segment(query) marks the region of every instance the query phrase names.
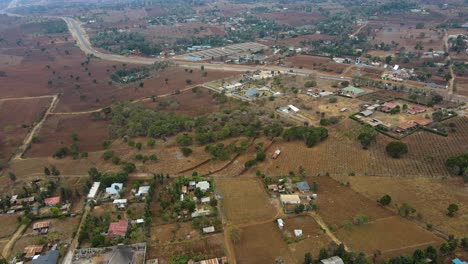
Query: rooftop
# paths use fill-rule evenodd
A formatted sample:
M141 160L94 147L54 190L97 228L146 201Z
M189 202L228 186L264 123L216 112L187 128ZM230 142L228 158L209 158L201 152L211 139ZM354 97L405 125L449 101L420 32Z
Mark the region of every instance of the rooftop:
M337 256L336 256L326 259L321 260L322 263L325 264L344 264L343 260L339 257Z
M119 220L121 221L111 223L109 226L108 233L108 235L112 237L115 236L125 236L127 231L128 225L128 221L124 220Z
M310 189L310 187L308 183L304 181L302 182L300 182L296 183L296 185L300 192L301 191L309 191Z
M50 250L44 255L43 255L33 258L32 263L33 264L56 264L58 260L59 256L59 251L57 250Z
M59 203L60 203L60 196L55 196L57 197L51 197L44 199L44 203L47 205L55 205Z

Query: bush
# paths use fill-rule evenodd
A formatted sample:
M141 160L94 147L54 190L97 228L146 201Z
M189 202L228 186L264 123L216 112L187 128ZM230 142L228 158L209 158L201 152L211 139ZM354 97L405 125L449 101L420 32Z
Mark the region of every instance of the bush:
M258 150L256 153L256 161L261 162L265 160L266 159L266 155L264 151L262 150Z
M254 160L247 160L249 161L245 162L244 167L248 169L249 168L253 167L256 163L258 161Z
M386 150L387 154L391 156L393 158L398 158L402 156L400 155L406 154L408 151L408 146L404 143L399 141L395 141L388 144L387 143Z
M447 215L450 217L453 217L455 213L459 210L459 206L456 204L450 204L447 209L448 213L447 211Z
M192 144L193 140L189 135L185 134L181 135L179 135L176 139L177 144L180 146L188 146Z
M65 157L70 154L70 150L66 147L63 147L59 148L55 153L54 151L53 157L57 159L61 159Z
M187 147L184 147L180 148L181 151L184 156L187 157L192 153L192 149Z
M308 88L315 87L317 84L318 83L314 80L309 80L310 81L307 81L304 83L304 87Z
M378 203L384 206L386 206L390 204L392 199L391 200L391 196L390 196L387 194L383 196L378 200Z
M335 97L330 97L328 100L329 103L336 103L337 102L337 98Z
M111 159L114 155L114 151L110 150L106 150L102 155L102 159L106 161Z

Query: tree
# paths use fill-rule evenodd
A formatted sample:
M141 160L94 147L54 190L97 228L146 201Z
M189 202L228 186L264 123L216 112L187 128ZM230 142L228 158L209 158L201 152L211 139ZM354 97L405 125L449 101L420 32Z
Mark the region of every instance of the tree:
M407 217L415 213L417 211L412 206L407 203L403 203L398 207L398 211L401 216Z
M449 244L446 242L445 242L441 244L440 248L440 252L442 255L446 255L450 253L451 251Z
M312 191L315 193L319 192L318 191L318 183L315 181L314 180L312 187Z
M337 98L335 97L330 97L328 101L330 103L336 103L337 102Z
M241 236L241 232L239 228L235 227L231 229L229 233L230 234L230 238L233 243L234 244L238 243L240 240Z
M374 128L365 126L367 127L364 127L360 134L359 133L358 139L360 142L363 148L364 149L368 149L368 148L373 140L376 138L377 133Z
M138 150L141 150L142 148L142 143L139 142L138 141L135 145Z
M183 147L179 149L181 150L183 155L186 157L187 157L192 153L192 149L187 147Z
M392 56L387 56L385 59L386 64L390 64L392 61Z
M193 141L192 137L191 137L187 134L182 134L184 135L179 135L176 139L177 145L185 147L191 145Z
M127 173L131 173L135 171L136 169L136 168L135 164L131 163L126 163L122 166L122 170Z
M313 262L312 254L309 252L307 252L304 256L304 264L312 264Z
M319 260L327 259L328 257L328 251L326 249L322 248L319 253Z
M186 84L188 85L192 84L192 80L190 79L186 79Z
M453 217L455 213L459 210L459 206L456 204L453 203L448 206L447 211L448 211L447 214L449 217Z
M398 158L402 156L400 155L406 154L408 151L408 146L404 143L399 141L395 141L388 144L387 143L386 150L387 154L391 156L393 158Z
M48 167L44 167L44 174L47 176L49 176L51 173Z
M463 237L465 238L462 238L460 242L460 246L465 249L468 249L468 237Z
M59 208L55 207L51 207L50 209L50 213L51 212L53 216L58 216L59 212L60 212Z
M147 146L151 148L152 148L154 147L156 143L155 139L150 138L150 139L147 140Z
M383 205L381 206L386 206L390 204L392 199L390 195L387 194L383 196L378 200L379 204Z
M11 181L15 182L17 178L15 174L16 173L10 172L8 174Z

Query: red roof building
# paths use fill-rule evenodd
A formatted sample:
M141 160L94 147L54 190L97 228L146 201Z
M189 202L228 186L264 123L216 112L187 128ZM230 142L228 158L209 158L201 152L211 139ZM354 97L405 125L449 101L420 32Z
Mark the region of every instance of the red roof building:
M397 105L393 103L389 102L385 102L382 106L381 111L384 112L389 112L395 108L397 107Z
M426 108L419 106L413 106L409 108L408 107L407 113L415 115L414 114L422 113L426 111Z
M108 234L109 237L112 238L116 236L120 236L125 237L128 227L128 221L124 220L120 220L120 221L112 223L109 225Z
M58 204L59 202L60 204L60 196L56 196L58 197L51 197L44 199L44 201L45 205L50 206L54 206Z

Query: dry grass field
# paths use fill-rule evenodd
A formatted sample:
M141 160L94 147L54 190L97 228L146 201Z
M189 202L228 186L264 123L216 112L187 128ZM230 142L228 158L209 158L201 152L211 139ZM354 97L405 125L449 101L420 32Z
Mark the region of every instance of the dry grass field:
M19 224L18 220L16 216L3 215L0 215L0 221L2 224L0 227L0 241L4 239L8 239L16 230L20 223Z
M288 249L288 247L275 223L271 222L254 225L240 229L240 241L234 244L235 258L236 256L237 263L241 264L258 263L275 263L276 257L281 257L285 263L295 263L294 258Z
M224 236L222 233L219 233L206 236L200 239L190 240L179 242L160 244L152 244L148 246L147 253L147 259L158 258L160 264L169 264L172 256L180 254L185 254L189 256L195 256L203 258L201 259L206 259L223 256L225 255Z
M396 211L396 206L405 202L410 203L422 216L421 222L432 224L434 228L448 234L453 234L457 236L462 236L468 234L468 208L464 205L468 205L468 195L464 186L461 178L431 179L424 178L386 177L373 177L367 176L357 177L335 177L340 181L349 181L352 189L364 195L372 200L376 200L385 194L389 194L392 198L391 209ZM458 213L453 217L446 216L447 208L450 203L455 203L459 205L460 209Z
M0 101L0 126L1 130L0 135L0 160L8 160L12 154L16 151L17 147L22 143L24 138L32 126L42 115L49 105L50 98L38 98L40 99L19 100Z
M364 225L355 227L351 230L339 229L336 234L351 250L356 251L364 252L370 257L376 250L380 250L382 254L380 260L386 259L404 254L411 254L417 249L424 249L431 245L437 248L445 241L430 232L399 216L392 216L394 217L381 218Z
M255 178L229 178L217 179L215 183L218 191L223 197L222 204L222 210L226 217L227 222L233 224L252 224L258 222L272 220L276 216L276 211L266 193L261 182Z
M296 263L301 263L304 259L304 255L309 252L314 256L317 256L321 248L327 248L331 241L327 234L323 232L323 231L313 218L309 216L295 216L297 217L287 218L283 219L285 223L284 232L290 237L294 237L294 229L301 229L303 233L303 238L298 242L288 244L288 248L293 256Z

